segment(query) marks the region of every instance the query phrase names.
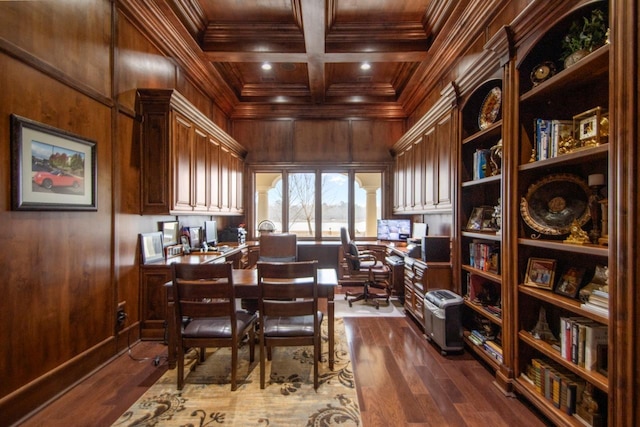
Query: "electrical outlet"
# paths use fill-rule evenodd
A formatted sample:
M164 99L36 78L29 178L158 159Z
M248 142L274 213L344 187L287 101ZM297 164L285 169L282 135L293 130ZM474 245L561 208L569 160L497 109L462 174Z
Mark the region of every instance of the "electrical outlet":
M127 316L126 311L126 302L125 301L118 303L118 304L116 312L116 326L117 330L124 328L126 321Z

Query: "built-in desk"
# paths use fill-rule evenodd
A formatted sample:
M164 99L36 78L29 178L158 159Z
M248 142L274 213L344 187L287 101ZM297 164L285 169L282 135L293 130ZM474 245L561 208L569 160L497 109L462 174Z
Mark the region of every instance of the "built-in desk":
M246 265L246 260L247 245L240 245L229 243L224 243L229 246L229 250L223 253L219 252L194 252L190 254L171 258L153 263L141 265L140 270L141 301L140 308L140 320L141 326L140 337L144 340L166 340L167 298L165 283L172 279L170 267L172 263L183 263L196 264L232 261L235 268L240 268Z

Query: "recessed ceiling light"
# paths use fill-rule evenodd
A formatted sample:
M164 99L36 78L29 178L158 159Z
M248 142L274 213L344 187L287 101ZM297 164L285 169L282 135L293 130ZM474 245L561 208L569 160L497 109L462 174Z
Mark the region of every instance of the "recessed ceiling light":
M363 70L368 70L372 67L371 66L368 62L363 62L365 63L362 63L360 67L362 71Z
M261 67L263 70L267 71L272 69L272 65L270 63L266 62L264 62Z

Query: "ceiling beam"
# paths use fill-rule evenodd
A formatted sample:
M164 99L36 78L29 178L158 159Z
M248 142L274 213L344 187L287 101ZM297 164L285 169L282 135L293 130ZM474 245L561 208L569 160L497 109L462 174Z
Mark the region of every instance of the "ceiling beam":
M309 80L309 86L314 105L324 101L325 85L325 61L324 57L325 51L325 24L326 16L325 3L317 0L302 0L300 4L301 6L303 31L307 56Z

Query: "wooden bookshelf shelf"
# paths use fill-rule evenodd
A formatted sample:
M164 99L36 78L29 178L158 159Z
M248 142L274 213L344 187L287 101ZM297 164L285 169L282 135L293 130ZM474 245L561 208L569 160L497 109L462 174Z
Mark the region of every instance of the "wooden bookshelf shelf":
M467 298L464 299L464 304L471 309L490 320L493 323L499 326L502 326L502 321L501 317L499 317L484 309L483 309L482 305L475 304Z
M521 330L518 335L520 339L528 345L572 372L578 375L607 394L609 389L608 378L597 372L587 370L561 357L560 353L554 349L551 345L543 341L534 338L529 332Z
M609 319L587 310L582 309L580 301L561 296L548 290L540 289L524 285L520 285L518 288L521 293L531 296L545 302L549 303L578 315L588 318L604 325L608 325Z
M480 185L484 185L494 183L500 183L502 178L501 175L494 175L496 176L491 176L479 179L474 180L466 181L462 183L462 187L471 187Z
M523 164L518 167L518 170L522 172L527 171L536 170L540 168L547 168L559 165L564 166L585 163L583 162L599 159L606 159L609 148L609 144L604 144L591 148L587 148L550 158L533 162Z
M474 142L472 143L483 141L500 137L502 129L502 120L498 120L483 130L473 134L462 140L462 145Z
M561 411L557 408L536 390L534 386L526 381L525 379L517 378L513 384L517 392L524 396L527 399L535 403L537 408L555 424L553 425L564 425L569 426L584 427L584 425L575 418Z
M470 349L489 365L492 369L497 371L500 367L501 364L494 358L482 348L471 341L468 337L471 332L469 331L464 331L463 334L464 341Z
M531 239L527 238L518 238L518 244L533 247L541 248L587 255L606 257L608 256L608 247L604 246L589 244L580 245L568 243L558 240Z
M500 282L501 284L502 279L500 275L489 272L482 270L476 268L466 264L461 266L461 268L466 271L475 275L477 275L499 284Z
M495 241L502 241L502 235L495 232L490 232L470 231L462 231L462 236L470 238L481 239Z

